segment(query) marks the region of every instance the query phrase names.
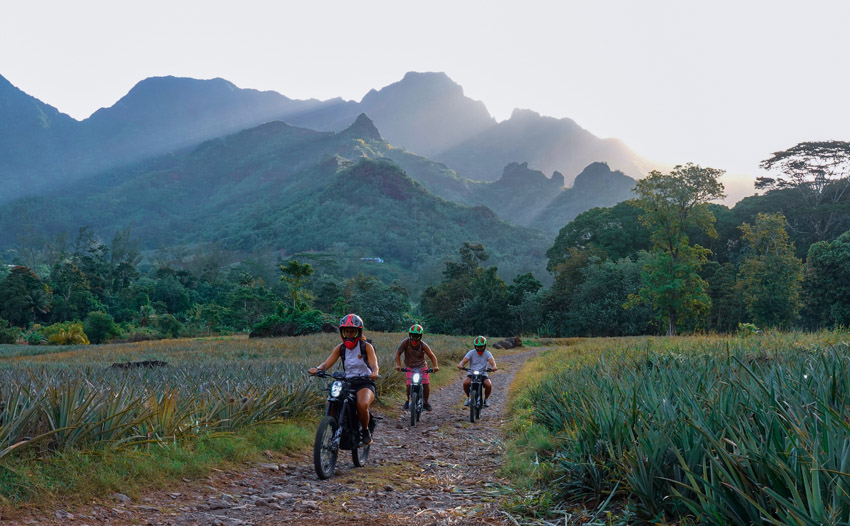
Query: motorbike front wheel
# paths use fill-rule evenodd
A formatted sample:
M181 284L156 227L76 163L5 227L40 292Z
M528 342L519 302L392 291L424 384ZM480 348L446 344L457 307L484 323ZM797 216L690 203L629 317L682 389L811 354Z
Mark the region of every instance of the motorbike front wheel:
M473 384L470 394L470 402L469 406L470 412L470 422L475 423L477 416L478 389L477 385Z
M416 425L419 415L419 393L415 390L411 389L410 404L409 403L410 417L410 424L412 427Z
M326 416L320 423L316 435L314 445L314 467L319 478L323 480L327 479L333 475L338 455L338 447L334 443L334 437L338 428L338 423L336 419L330 416Z

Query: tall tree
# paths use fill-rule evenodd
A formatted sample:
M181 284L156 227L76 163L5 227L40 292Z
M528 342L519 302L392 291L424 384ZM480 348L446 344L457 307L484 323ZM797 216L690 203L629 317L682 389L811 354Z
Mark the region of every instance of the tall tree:
M758 214L753 225L745 223L740 226L748 253L741 267L739 276L747 310L755 323L759 325L786 328L795 320L801 306L800 294L803 277L803 265L801 260L795 256L795 246L789 240L785 228L786 222L783 214Z
M638 251L650 248L649 236L646 229L642 228L638 220L641 210L635 206L634 201L625 201L609 208L594 208L580 214L560 230L553 245L546 253L548 259L547 270L553 273L556 266L570 257L570 248L587 249L595 249L598 255L615 260L625 257L634 257Z
M821 142L804 142L786 150L774 153L771 157L761 162L760 167L766 170L777 172L776 177L758 177L755 186L759 189L792 189L800 195L806 208L806 226L816 242L826 240L842 214L846 214L848 209L847 200L850 183L850 142L836 141L825 141ZM838 206L841 202L846 206Z
M314 273L313 267L308 263L300 263L296 260L290 260L284 265L280 265L280 269L283 274L281 281L285 283L288 287L293 309L297 309L302 306L307 307L312 299L312 295L306 287L308 278Z
M410 306L407 290L397 282L391 285L387 285L375 277L360 274L348 280L344 292L346 301L351 311L359 314L364 321L367 329L381 331L398 331L405 330L408 326Z
M462 334L502 332L507 328L503 314L508 300L508 289L504 281L498 276L496 267L481 267L480 263L489 258L482 244L472 244L467 242L460 250L460 262L447 262L443 280L438 286L428 286L422 294L421 307L424 320L430 331L454 334Z
M644 285L638 293L630 296L627 306L634 306L640 303L649 303L666 323L668 336L676 334L678 325L686 320L695 319L710 308L710 300L706 292L707 284L698 274L710 251L698 245L690 246L687 232L702 231L711 237L717 236L714 227L715 218L708 207L708 202L725 197L723 185L717 180L725 171L688 163L684 166L678 165L667 175L654 170L649 176L638 182L634 191L638 198L633 202L644 212L640 217L641 224L648 228L653 246L653 254L644 271Z
M818 242L810 246L806 262L807 269L804 284L805 307L804 313L807 323L813 327L832 326L850 326L850 230L831 242Z
M43 283L28 267L18 266L11 269L10 273L0 282L0 317L8 320L15 326L26 326L31 322L36 321L40 315L46 314L50 309L51 292L47 284Z

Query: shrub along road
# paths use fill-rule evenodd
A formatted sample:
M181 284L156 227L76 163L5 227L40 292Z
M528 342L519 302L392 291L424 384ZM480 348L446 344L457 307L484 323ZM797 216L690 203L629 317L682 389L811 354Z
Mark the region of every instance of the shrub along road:
M145 494L137 502L121 494L112 495L111 502L69 510L60 510L8 520L0 520L0 524L81 524L220 525L233 526L295 524L350 525L454 525L513 524L499 509L500 499L508 493L508 481L499 477L508 387L525 361L540 349L496 356L499 372L491 373L494 389L490 408L483 409L481 419L475 424L470 423L468 409L463 407L462 373L446 362L438 375L456 375L456 381L431 393L432 412L425 412L416 427L409 428L409 413L385 407L372 408L383 419L379 422L366 468L354 468L348 451L341 451L335 476L325 481L319 480L312 466L312 452L280 459L270 452L268 462L237 471L218 472L202 481L185 481L184 485Z

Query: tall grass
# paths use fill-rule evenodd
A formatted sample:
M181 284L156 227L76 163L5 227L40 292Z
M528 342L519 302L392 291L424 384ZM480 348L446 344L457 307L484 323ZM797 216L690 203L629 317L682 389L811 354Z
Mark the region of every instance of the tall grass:
M775 333L752 339L707 337L703 338L605 341L592 360L574 350L562 351L567 358L547 357L557 371L528 388L519 396L533 421L558 439L551 462L558 495L565 503L604 501L613 491L628 499L634 515L642 522L689 520L703 524L850 524L850 345L841 341L847 334L785 335Z

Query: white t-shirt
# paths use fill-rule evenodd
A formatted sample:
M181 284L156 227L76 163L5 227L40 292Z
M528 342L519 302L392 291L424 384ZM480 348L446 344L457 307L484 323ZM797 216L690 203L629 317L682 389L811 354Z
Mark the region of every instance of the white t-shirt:
M368 376L372 373L367 364L366 347L367 343L361 340L358 345L351 349L347 349L342 344L340 348L340 353L343 353L343 358L346 379L357 376ZM363 354L361 356L361 350Z
M493 358L493 356L489 350L485 350L480 356L476 350L472 349L466 354L465 358L469 360L469 369L474 370L479 370L482 374L486 374L486 369L488 366L489 360Z

